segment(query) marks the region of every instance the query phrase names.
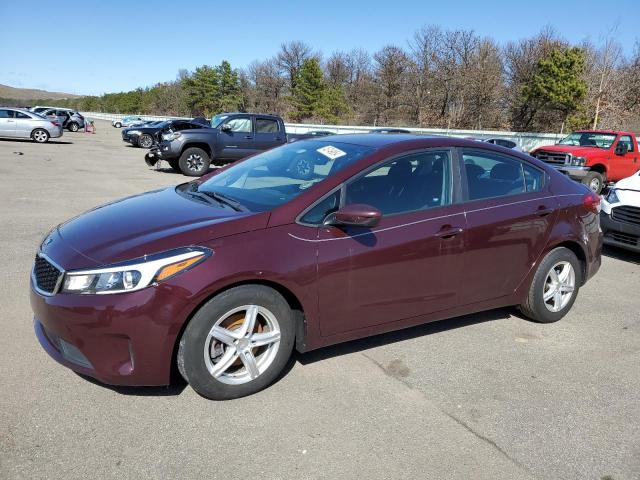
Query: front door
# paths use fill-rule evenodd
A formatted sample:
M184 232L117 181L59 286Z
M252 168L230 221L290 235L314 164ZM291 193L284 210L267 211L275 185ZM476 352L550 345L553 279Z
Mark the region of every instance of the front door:
M468 304L502 297L513 293L530 270L545 246L556 216L556 201L545 184L546 174L541 170L528 163L516 158L483 150L462 150L466 191L465 211L467 222L464 278L464 303Z
M629 135L622 135L619 139L617 144L627 144L627 153L623 155L614 155L612 160L615 164L616 171L619 172L619 178L611 179L617 181L617 180L631 176L640 169L640 160L638 157L638 153L634 147L634 143L632 139ZM615 145L614 150L615 152Z
M221 158L230 159L240 159L245 157L254 153L254 139L252 119L250 115L244 115L240 116L236 116L224 122L220 127L220 132L218 138L220 145L218 154Z
M318 237L318 285L321 334L327 336L411 318L454 307L458 301L458 280L462 266L465 220L462 206L453 202L452 158L449 150L427 150L391 160L376 167L346 184L342 204L366 204L377 208L384 214L379 224L372 229L356 228L320 227Z

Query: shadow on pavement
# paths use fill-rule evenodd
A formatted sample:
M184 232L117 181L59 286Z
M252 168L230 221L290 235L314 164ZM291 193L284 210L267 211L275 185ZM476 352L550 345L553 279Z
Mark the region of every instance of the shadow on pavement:
M0 138L0 142L11 142L37 144L37 143L30 139L14 138ZM69 145L73 144L73 142L67 141L50 140L44 144L42 145L51 144L60 144Z
M91 377L75 372L78 376L92 384L111 390L121 395L136 396L175 396L181 394L188 384L181 378L172 379L171 385L165 386L115 386L105 384Z
M632 263L640 266L640 253L632 252L632 251L617 247L608 245L603 245L602 255L619 260Z

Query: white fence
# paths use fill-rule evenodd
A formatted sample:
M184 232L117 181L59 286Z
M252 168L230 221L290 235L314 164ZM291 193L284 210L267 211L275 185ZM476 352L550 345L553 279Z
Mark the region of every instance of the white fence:
M556 143L563 136L559 134L549 133L519 132L479 130L434 129L430 128L405 128L410 131L417 134L447 136L464 138L469 137L481 139L496 138L501 138L513 141L526 151L530 151L537 147ZM354 133L366 133L375 127L368 126L319 125L315 124L299 124L285 123L287 133L305 133L312 130L329 130L339 134ZM113 121L132 115L95 112L80 112L90 119L97 119ZM159 120L185 118L187 117L173 117L138 115L144 120Z

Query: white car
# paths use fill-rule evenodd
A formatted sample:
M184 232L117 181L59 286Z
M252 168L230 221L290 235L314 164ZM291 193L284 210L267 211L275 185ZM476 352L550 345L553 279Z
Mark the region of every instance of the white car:
M133 125L145 122L141 117L137 116L126 116L121 119L117 119L112 121L112 126L117 128L126 127L134 126Z
M640 253L640 171L630 177L625 178L617 182L602 199L602 208L600 217L604 243L634 251Z

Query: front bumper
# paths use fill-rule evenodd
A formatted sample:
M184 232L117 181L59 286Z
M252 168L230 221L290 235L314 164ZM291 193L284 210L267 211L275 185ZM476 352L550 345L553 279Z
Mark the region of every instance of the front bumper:
M603 243L615 246L637 252L640 252L640 224L635 224L619 221L612 218L610 214L603 211L600 214L600 222L603 233Z
M160 141L160 143L152 147L145 156L145 160L148 165L153 166L159 161L164 160L166 161L178 159L181 153L181 145L176 144L179 142Z
M551 166L560 172L572 178L572 179L581 180L591 171L590 167L582 166L560 165L550 163L546 163Z
M108 295L82 295L60 294L45 297L35 291L32 283L30 300L34 316L35 333L43 348L53 359L72 370L112 385L166 385L170 383L173 355L177 337L191 310L189 301L174 294L165 286L150 287L136 292Z

